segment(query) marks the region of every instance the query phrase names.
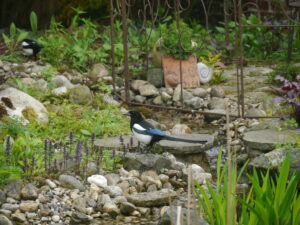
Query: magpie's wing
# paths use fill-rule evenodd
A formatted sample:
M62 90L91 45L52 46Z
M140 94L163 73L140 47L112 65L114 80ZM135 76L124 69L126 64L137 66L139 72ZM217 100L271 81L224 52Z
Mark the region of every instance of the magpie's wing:
M144 120L140 122L139 123L134 125L133 128L134 131L138 133L146 135L150 135L165 136L165 134L160 130L156 128L151 124Z
M161 137L165 136L165 133L160 130L155 128L151 128L147 130L143 130L136 128L138 127L133 126L132 130L133 128L133 132L134 131L137 133L145 135L157 136L161 136Z

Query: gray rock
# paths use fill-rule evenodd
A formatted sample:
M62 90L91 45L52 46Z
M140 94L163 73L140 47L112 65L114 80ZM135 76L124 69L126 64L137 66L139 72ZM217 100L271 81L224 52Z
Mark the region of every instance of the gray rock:
M175 88L173 96L173 101L177 102L180 101L181 97L181 86L179 85ZM193 94L188 91L184 89L183 90L183 100L185 101L192 98L193 96Z
M73 207L78 211L84 213L86 213L86 198L80 197L79 197L73 200Z
M62 186L69 189L79 189L81 191L85 190L84 189L84 187L82 183L74 177L72 176L62 174L62 175L59 176L59 181L60 181Z
M252 117L261 116L266 116L266 112L263 111L263 110L256 108L252 108L248 109L248 110L246 114L248 116L254 116Z
M210 113L208 114L204 114L205 121L208 122L212 122L212 121L221 119L221 118L226 116L226 110L224 109L214 109L212 110L206 110L206 112Z
M169 196L171 199L176 197L177 195L178 194L174 191L167 189L163 189L158 191L152 192L144 192L132 194L127 196L127 200L132 203L136 206L146 207L161 206L169 203L168 202Z
M98 207L101 208L103 207L105 203L112 203L112 201L109 195L107 194L102 193L99 197L97 203Z
M147 73L147 81L151 84L158 88L162 87L162 86L164 83L164 77L163 72L161 68L152 68L154 69L149 69Z
M243 140L250 154L252 150L258 150L262 152L267 152L272 150L275 149L275 144L279 143L282 144L295 144L296 142L296 137L300 137L300 131L299 129L278 131L276 130L268 129L266 130L251 131L244 133L244 135Z
M156 105L162 105L163 104L162 97L159 95L157 96L153 99L153 103Z
M184 101L185 104L193 108L194 109L196 109L203 108L204 104L204 100L202 98L198 97L193 97L190 99L188 99Z
M211 97L216 97L223 98L225 97L225 93L223 89L220 87L215 86L217 87L212 87L211 90Z
M86 198L86 202L87 206L88 206L93 208L97 206L97 202L93 199L89 198Z
M134 98L136 102L140 103L144 103L146 99L146 97L140 95L136 95Z
M33 84L34 86L34 87L40 90L45 92L48 91L48 86L47 82L43 79L39 79Z
M64 86L60 87L59 87L52 90L51 93L56 96L60 96L67 93L68 91L68 89Z
M24 213L22 213L18 210L13 214L11 216L13 220L14 220L22 223L26 221L26 217Z
M19 210L19 205L17 204L5 203L3 204L2 204L1 208L6 210L13 211L13 212L17 210L18 208Z
M134 95L133 91L129 90L129 97L130 101L133 101L135 98L135 93ZM122 98L125 100L126 99L126 95L125 90L122 90L120 93Z
M164 102L167 102L172 99L172 96L167 93L168 92L163 91L161 94L161 97Z
M175 124L171 131L172 135L177 135L190 133L192 132L190 128L185 124Z
M0 207L6 200L6 196L4 192L0 189Z
M38 197L37 190L37 188L31 183L26 184L23 188L22 187L21 194L23 199L28 200L34 200Z
M269 169L273 169L278 168L279 165L283 162L286 157L286 156L289 151L291 155L290 158L290 168L291 172L295 172L300 171L300 149L298 148L291 149L285 148L279 148L281 149L276 149L272 151L265 154L263 154L253 159L249 164L251 166L258 168Z
M164 214L162 216L158 223L158 225L167 225L176 224L177 219L178 215L178 207L181 207L179 206L171 206L171 209L169 206L168 208ZM202 217L198 216L198 213L191 209L190 210L190 224L197 225L209 225ZM188 210L185 208L181 208L181 212L182 224L189 224L187 223L188 219ZM197 216L197 219L195 219L195 216ZM171 215L172 217L172 222L171 219ZM172 214L171 212L172 209ZM197 220L197 224L196 222Z
M9 197L19 200L21 196L21 190L22 186L21 181L17 180L12 180L5 186L4 190L4 194L5 193L7 197Z
M37 202L33 201L22 201L19 207L19 209L23 212L36 212L38 208L39 204Z
M103 212L108 213L110 216L115 217L119 214L119 210L117 206L113 203L110 203L108 202L104 204L103 209L102 207Z
M53 77L51 81L51 83L52 83L57 87L67 87L65 88L70 89L74 87L74 86L65 76L61 75L57 75Z
M88 174L93 174L97 173L98 169L97 164L93 162L89 162L87 165L87 169L86 167L87 171Z
M37 100L26 93L14 88L10 87L0 91L0 99L3 97L9 98L14 107L13 109L6 107L7 112L10 117L12 117L16 116L16 117L25 119L24 115L23 115L22 111L28 109L33 109L37 116L38 117L36 119L40 122L44 124L48 124L48 114L47 110L42 103L41 103Z
M147 96L145 97L152 96L157 96L159 93L156 87L151 84L146 84L139 87L139 92L141 96Z
M262 108L264 111L268 111L272 113L273 114L275 114L280 111L281 107L280 103L276 102L272 97L268 96L266 97L265 97L263 101Z
M108 187L104 187L106 188L104 189L106 193L108 193L111 197L115 197L121 195L122 195L122 189L118 186L106 186Z
M91 104L92 100L92 95L90 90L87 86L83 85L81 86L76 86L70 89L70 92L69 99L71 103L82 105Z
M208 105L209 109L224 109L226 108L225 99L223 98L216 97L212 97L211 100L210 100Z
M195 88L192 92L194 96L200 97L201 98L205 98L207 95L207 91L205 89L201 88Z
M91 70L88 72L87 77L91 80L89 81L96 82L101 78L109 75L108 71L103 64L99 63L93 65Z
M174 141L163 140L161 141L153 147L153 151L162 152L166 151L176 155L192 154L202 152L209 149L213 146L214 139L214 135L202 134L184 134L177 137L192 140L207 140L207 144L190 143ZM126 153L125 158L123 158L123 164L124 168L128 170L136 169L144 171L145 170L154 169L158 171L163 168L170 168L169 161L164 159L164 157L160 158L161 156L149 154L130 153ZM113 137L94 141L97 147L102 147L110 149L118 149L122 148L118 137ZM124 143L130 143L131 136L123 136ZM137 147L137 140L133 137L133 143L132 147L135 148ZM116 152L116 155L121 154L119 155L123 157L123 152Z
M257 124L251 126L246 130L251 131L260 130L271 129L275 130L280 127L288 127L288 122L285 121L278 118L270 118L272 119L268 119L261 121Z
M106 175L105 176L106 180L107 178L107 183L110 187L110 185L115 185L120 182L120 175L115 173L110 173Z
M147 189L147 192L152 192L157 191L157 186L154 184L150 184Z
M131 83L131 87L134 91L138 91L141 86L148 84L148 82L144 80L133 80Z
M118 205L119 205L124 202L127 202L127 200L125 196L118 196L114 198L113 202Z
M130 215L135 209L136 211L136 207L131 203L127 202L122 202L120 206L120 212L124 215Z
M13 222L4 215L0 215L0 224L3 225L13 225Z
M60 218L59 215L53 215L51 219L52 219L53 222L59 222Z
M72 214L71 223L69 224L90 224L92 220L92 217L80 212L73 212Z
M114 99L111 95L106 94L106 95L103 96L102 100L108 104L114 105L118 107L120 106L120 103Z

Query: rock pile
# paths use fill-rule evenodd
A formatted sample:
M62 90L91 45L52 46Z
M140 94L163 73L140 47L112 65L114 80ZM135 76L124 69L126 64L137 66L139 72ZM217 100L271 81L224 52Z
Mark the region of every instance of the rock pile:
M103 171L99 174L95 174L87 178L87 182L84 182L80 177L76 177L65 174L60 175L58 180L40 179L37 186L31 183L23 184L19 181L12 181L4 187L4 191L0 190L0 203L1 207L0 212L1 215L0 220L8 222L4 224L12 224L12 221L25 224L90 224L94 222L98 219L104 220L113 218L123 221L130 221L134 219L147 218L151 216L157 220L161 217L160 212L163 206L169 205L169 198L177 205L185 206L186 202L187 170L184 164L176 161L174 155L166 154L170 159L172 166L178 169L166 169L159 174L152 170L141 172L137 170L132 170L128 171L122 168L114 172L109 172ZM211 174L204 171L200 166L194 164L190 167L195 175L194 178L200 185L205 185L206 181L210 181L212 178Z

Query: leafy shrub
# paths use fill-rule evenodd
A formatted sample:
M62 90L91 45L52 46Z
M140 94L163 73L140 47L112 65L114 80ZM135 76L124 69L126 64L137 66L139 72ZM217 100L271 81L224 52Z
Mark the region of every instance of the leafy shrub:
M166 23L161 25L158 29L162 36L162 49L164 53L171 55L175 58L178 59L181 57L183 59L187 59L190 55L196 49L193 46L191 41L192 39L193 30L182 20L180 20L181 40L181 54L180 56L179 48L180 50L178 43L179 43L178 34L179 30L178 30L176 21L174 20L171 24L167 25Z
M211 52L209 52L206 60L204 57L200 57L201 62L205 64L213 69L214 69L213 76L210 82L211 84L215 84L219 83L224 82L227 80L227 77L223 74L225 67L221 65L223 64L221 61L221 54L218 54L214 56Z

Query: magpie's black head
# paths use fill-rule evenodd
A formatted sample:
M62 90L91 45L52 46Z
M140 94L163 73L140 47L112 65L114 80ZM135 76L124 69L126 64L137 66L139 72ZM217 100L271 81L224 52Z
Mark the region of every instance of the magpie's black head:
M143 118L141 114L137 111L132 110L128 112L127 115L129 115L131 117L131 121L134 121L136 123L143 121Z

